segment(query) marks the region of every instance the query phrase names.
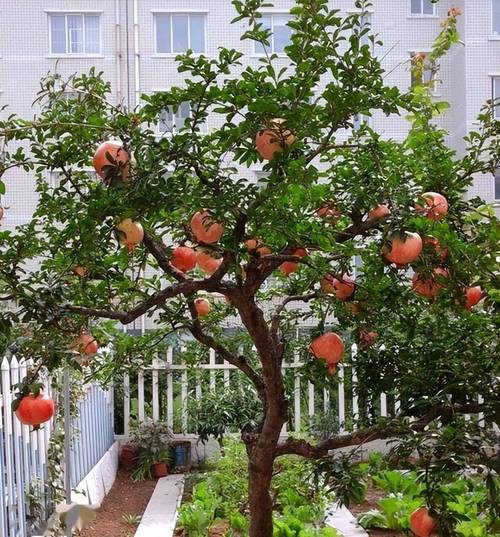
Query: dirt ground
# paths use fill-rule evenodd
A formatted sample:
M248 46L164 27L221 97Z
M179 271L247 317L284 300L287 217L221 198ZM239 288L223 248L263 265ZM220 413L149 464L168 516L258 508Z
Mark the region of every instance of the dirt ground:
M155 487L156 481L150 480L139 482L133 482L130 478L128 473L121 469L118 474L114 485L98 511L96 520L90 525L77 535L81 537L133 537L140 521L140 517L144 512ZM123 519L124 515L138 515L137 519L128 522Z

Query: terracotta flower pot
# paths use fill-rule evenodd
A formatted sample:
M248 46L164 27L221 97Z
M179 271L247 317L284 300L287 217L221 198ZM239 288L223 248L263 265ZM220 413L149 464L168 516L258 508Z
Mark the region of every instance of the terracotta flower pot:
M155 478L159 478L164 477L168 475L168 468L166 462L162 462L153 465L153 474Z
M135 469L136 465L136 451L131 445L125 444L121 450L119 459L121 467L129 471Z

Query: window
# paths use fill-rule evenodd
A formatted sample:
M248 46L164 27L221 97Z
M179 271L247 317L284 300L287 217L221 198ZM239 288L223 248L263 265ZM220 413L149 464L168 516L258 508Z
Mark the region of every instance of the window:
M198 14L155 14L155 29L156 53L160 54L183 53L190 49L195 53L205 53L205 16Z
M500 168L497 168L495 172L495 200L500 202Z
M64 187L66 191L73 192L76 190L61 171L53 170L48 173L47 182L50 189L54 189ZM85 194L88 190L87 186L82 186L82 177L79 178L75 177L77 173L85 173L92 182L99 182L99 178L95 170L86 169L84 170L75 170L71 169L70 171L74 179L80 186L79 190Z
M361 37L360 40L360 46L366 45L371 46L370 35L371 17L369 12L363 12L360 16L359 25L360 23L360 32L366 31Z
M411 0L411 15L434 15L434 3L431 2L431 0Z
M267 52L272 53L283 53L286 46L290 45L292 29L286 24L291 20L291 15L281 14L274 14L272 15L264 15L259 21L262 30L267 29L271 30L271 35L269 39L270 48ZM267 49L259 42L255 42L255 52L258 54L265 54Z
M494 105L493 112L493 117L498 120L500 120L500 76L492 78L492 97Z
M492 31L494 35L499 36L500 36L500 0L492 0Z
M369 126L370 121L370 117L367 115L359 113L358 113L353 116L353 130L359 130L363 125L367 125Z
M100 54L100 19L99 15L81 14L59 14L50 16L50 52L53 54Z
M172 106L168 106L160 115L158 123L158 132L162 134L177 132L184 127L186 120L191 117L191 107L190 103L186 101L181 103L179 107L176 109ZM206 122L201 122L197 124L199 131L206 132Z

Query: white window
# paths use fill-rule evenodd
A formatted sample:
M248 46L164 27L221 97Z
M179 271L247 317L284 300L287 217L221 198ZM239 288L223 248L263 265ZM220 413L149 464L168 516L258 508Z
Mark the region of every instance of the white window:
M495 119L500 120L500 76L492 78L492 97L494 106L493 111L493 115Z
M499 36L500 36L500 0L492 0L492 31L494 35Z
M497 168L495 172L495 200L498 202L500 202L500 168Z
M283 53L286 46L288 46L291 42L292 29L286 24L291 20L291 16L286 14L265 14L259 21L262 30L268 29L272 32L269 38L270 48L265 47L259 42L255 42L255 52L258 54L265 54L267 49L267 53Z
M363 114L358 113L354 115L353 120L353 130L358 130L364 125L370 126L370 116Z
M363 12L360 16L359 25L360 23L360 31L365 33L361 36L360 41L360 46L367 45L371 46L370 36L370 32L369 30L371 26L371 15L367 12Z
M431 0L411 0L411 15L434 15L434 3L431 2Z
M205 53L205 16L201 14L169 14L157 13L155 16L155 33L156 53L161 54L172 54L183 53L190 49L195 53Z
M164 134L177 132L184 127L186 120L192 117L191 110L191 104L186 101L181 103L177 109L173 106L169 106L165 109L164 109L160 115L158 123L158 133ZM205 121L198 124L198 129L202 132L206 132L206 123Z
M48 173L47 180L49 188L54 189L58 188L64 185L67 191L74 192L75 190L73 186L67 179L65 175L61 171L53 170ZM99 179L97 173L92 169L87 169L83 170L70 170L72 176L77 183L81 185L82 180L75 177L76 173L85 173L91 181L98 182ZM84 193L88 191L86 186L80 186L80 191Z
M93 14L76 14L56 14L50 15L50 52L53 54L100 54L100 16Z

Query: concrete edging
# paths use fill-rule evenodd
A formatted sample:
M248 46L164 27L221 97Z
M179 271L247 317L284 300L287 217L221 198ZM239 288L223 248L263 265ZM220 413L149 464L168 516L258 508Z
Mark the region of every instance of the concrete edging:
M368 537L368 533L358 525L356 519L346 507L334 504L327 507L325 515L325 525L336 529L345 537Z

